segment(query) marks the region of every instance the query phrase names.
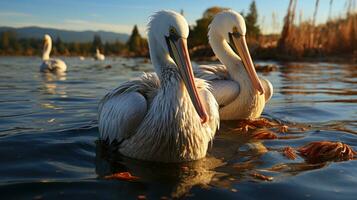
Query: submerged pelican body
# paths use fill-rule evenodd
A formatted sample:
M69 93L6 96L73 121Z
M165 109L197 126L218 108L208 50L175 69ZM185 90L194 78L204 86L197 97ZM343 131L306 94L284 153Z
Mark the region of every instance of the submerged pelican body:
M248 50L245 38L246 29L245 22L242 16L234 11L224 11L216 15L210 25L208 34L209 38L209 42L215 54L223 65L201 65L194 70L197 77L209 80L213 90L212 91L220 107L219 111L221 120L254 119L260 116L265 106L265 104L271 97L273 93L273 88L271 83L267 80L258 77Z
M96 54L94 56L95 60L105 60L105 56L102 54L101 54L99 49L97 47L96 52Z
M145 74L137 80L126 82L105 96L99 104L99 123L100 139L112 144L117 144L119 152L125 156L143 160L166 162L178 162L196 160L205 156L209 144L214 136L219 124L218 104L209 90L205 81L201 79L194 79L193 73L187 47L187 40L189 29L186 20L180 15L171 11L161 11L153 15L148 26L148 37L150 54L156 73L149 73Z
M44 39L44 46L42 58L43 61L40 67L40 71L43 72L51 72L58 73L65 72L67 69L65 62L59 59L52 59L50 58L50 54L52 47L52 41L51 37L47 34L45 34Z

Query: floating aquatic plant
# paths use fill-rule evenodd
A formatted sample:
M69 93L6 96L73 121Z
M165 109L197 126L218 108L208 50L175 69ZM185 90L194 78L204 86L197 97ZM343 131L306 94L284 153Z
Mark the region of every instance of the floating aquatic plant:
M246 129L268 128L276 128L278 132L284 133L289 131L290 128L294 129L294 132L299 132L308 130L307 129L307 127L302 127L302 125L293 124L293 127L288 127L290 126L286 124L278 121L266 119L267 118L260 118L258 119L249 119L239 120L237 124L237 129L245 130Z
M118 172L120 173L115 173L111 175L106 176L103 178L108 179L115 179L127 181L133 181L139 179L139 177L133 176L128 172Z
M259 118L261 119L252 119L254 120L249 119L239 120L237 124L237 128L234 129L234 131L248 132L250 129L265 128L269 128L274 127L278 125L278 123L270 121L269 120L264 118Z
M277 139L278 137L275 133L269 130L265 129L261 129L254 131L252 134L252 138L257 139Z
M273 177L264 175L256 172L253 172L249 174L250 176L256 179L262 180L265 181L272 181L273 179Z
M310 162L314 162L335 161L344 161L353 159L357 154L349 145L340 142L320 141L318 142L313 142L299 148L297 151Z
M297 158L297 154L296 154L294 149L293 148L288 146L288 147L283 148L282 152L284 156L292 160L295 160Z
M286 125L281 125L283 126L280 126L278 130L280 131L278 132L284 133L288 132L288 128L290 128Z

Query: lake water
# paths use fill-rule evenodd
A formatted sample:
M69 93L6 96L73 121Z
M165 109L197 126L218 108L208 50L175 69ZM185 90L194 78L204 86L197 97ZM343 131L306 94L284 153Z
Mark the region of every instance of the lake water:
M313 141L342 141L357 150L357 65L352 65L325 63L276 63L279 70L260 75L270 80L274 86L274 96L267 105L263 116L295 126L304 127L303 131L298 131L278 134L297 136L285 139L253 141L249 138L249 134L233 131L235 123L224 123L212 145L207 158L194 162L179 164L165 164L142 162L108 154L100 145L96 145L98 131L96 119L98 102L106 92L133 77L139 76L142 71L152 71L152 66L141 59L110 58L103 62L95 61L88 58L82 61L77 58L63 58L69 67L68 74L56 76L39 73L40 58L32 57L0 57L0 195L1 199L50 199L57 198L136 199L140 194L149 199L180 197L194 199L357 199L357 160L341 162L329 162L316 165L306 164L303 158L299 157L295 160L289 160L280 153L279 149L288 146L296 148ZM140 178L135 181L108 180L103 177L113 173L126 171ZM256 172L273 177L273 181L266 181L254 178L251 174ZM279 171L268 170L277 166L285 166Z

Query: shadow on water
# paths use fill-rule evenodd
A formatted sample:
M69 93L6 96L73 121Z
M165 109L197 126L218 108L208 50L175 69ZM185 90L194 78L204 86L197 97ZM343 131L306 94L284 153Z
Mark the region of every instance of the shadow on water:
M283 131L278 128L269 128L277 137L273 139L254 139L254 128L247 131L237 130L237 122L223 122L211 146L207 157L199 161L176 164L167 164L146 162L126 158L110 151L107 147L95 142L99 138L96 119L98 101L106 92L127 80L140 75L144 71L152 71L151 65L142 59L110 58L103 63L89 59L81 61L77 58L64 58L69 68L68 73L59 75L45 75L38 72L40 59L28 57L1 57L0 63L0 149L0 196L6 199L10 198L37 199L67 198L134 199L139 195L145 195L148 199L173 198L202 199L235 199L239 198L248 199L355 199L357 183L357 161L311 163L306 161L299 155L294 159L290 159L284 155L284 148L289 147L295 149L314 141L339 141L350 145L353 149L357 150L357 115L356 111L357 93L355 85L357 81L356 66L330 63L275 63L278 70L261 74L265 78L269 79L274 86L274 95L264 111L265 118L287 126L289 130ZM132 181L110 180L104 177L119 172L128 172L140 178Z

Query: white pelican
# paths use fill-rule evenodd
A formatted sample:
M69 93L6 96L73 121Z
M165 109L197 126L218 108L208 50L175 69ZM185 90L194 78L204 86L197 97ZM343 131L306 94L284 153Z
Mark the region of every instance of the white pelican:
M99 52L101 51L97 48L96 51L95 57L94 55L95 60L105 60L105 56Z
M137 80L126 82L105 96L99 104L99 130L101 139L118 145L118 151L125 156L137 159L164 162L178 162L196 160L205 156L210 142L214 136L219 124L218 104L209 90L205 81L199 78L195 82L187 47L187 39L189 31L188 25L184 17L174 11L161 11L153 15L148 25L148 40L151 59L157 74L145 74Z
M220 106L219 112L221 120L252 119L258 118L261 114L264 108L265 104L271 97L273 93L273 89L272 85L269 81L262 78L259 79L255 70L245 39L246 29L245 22L242 16L234 11L224 11L216 15L210 25L208 35L210 44L215 54L223 65L201 65L194 70L196 76L210 81L212 88L212 92Z
M40 67L40 71L43 72L53 72L58 73L65 72L67 69L65 62L59 59L52 59L50 58L50 54L52 47L52 41L51 37L47 34L45 34L44 37L44 46L42 58L43 61Z

